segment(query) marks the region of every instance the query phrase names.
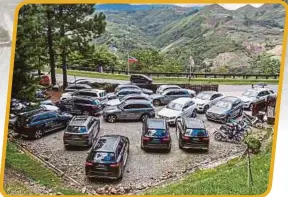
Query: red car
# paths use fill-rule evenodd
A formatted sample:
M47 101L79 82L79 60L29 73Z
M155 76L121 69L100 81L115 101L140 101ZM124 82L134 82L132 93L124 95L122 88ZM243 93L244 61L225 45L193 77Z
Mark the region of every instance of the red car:
M40 78L40 85L47 86L48 86L52 83L51 82L49 75L42 75Z

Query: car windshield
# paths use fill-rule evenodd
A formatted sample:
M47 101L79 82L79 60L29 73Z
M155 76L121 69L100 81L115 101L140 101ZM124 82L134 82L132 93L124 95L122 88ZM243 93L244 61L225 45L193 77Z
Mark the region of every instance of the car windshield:
M222 108L229 109L231 108L231 103L223 101L219 101L215 106Z
M96 163L103 163L107 162L109 163L115 161L115 154L111 152L95 152L95 154L93 158L93 161Z
M66 131L70 133L83 133L87 132L86 127L78 126L68 126Z
M168 109L173 109L174 110L181 111L183 107L183 105L178 103L172 102L170 102L167 106Z
M250 90L246 91L241 95L248 97L256 97L258 93L258 92Z
M207 93L201 93L195 97L203 100L209 100L211 96L211 94Z
M150 129L146 132L146 136L155 137L163 137L167 135L167 131L163 129Z
M207 135L207 133L205 129L186 129L185 136L196 137L206 137Z

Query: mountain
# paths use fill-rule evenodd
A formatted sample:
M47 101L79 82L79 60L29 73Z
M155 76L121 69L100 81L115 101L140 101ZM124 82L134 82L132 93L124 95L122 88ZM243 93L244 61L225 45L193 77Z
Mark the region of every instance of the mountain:
M226 66L237 69L250 66L252 61L255 57L282 45L285 10L282 5L272 4L265 4L258 8L250 6L245 6L236 10L228 10L217 4L213 4L198 8L186 8L175 6L158 9L151 9L128 11L104 11L108 22L105 34L94 42L101 44L113 45L121 53L135 49L148 48L154 49L166 55L171 56L180 61L183 65L187 65L188 57L192 55L196 65L204 67L210 67L217 70L220 67Z

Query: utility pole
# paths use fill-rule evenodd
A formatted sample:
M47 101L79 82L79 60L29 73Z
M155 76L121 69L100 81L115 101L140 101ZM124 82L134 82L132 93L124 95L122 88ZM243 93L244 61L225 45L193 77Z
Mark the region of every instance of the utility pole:
M126 39L127 45L127 75L129 75L129 66L130 68L129 61L129 39L130 41L129 33L129 29L128 31L129 27L129 16L127 16L127 35L128 33L127 37L127 41Z
M189 84L191 80L191 78L192 66L196 65L195 64L191 54L190 53L189 62Z

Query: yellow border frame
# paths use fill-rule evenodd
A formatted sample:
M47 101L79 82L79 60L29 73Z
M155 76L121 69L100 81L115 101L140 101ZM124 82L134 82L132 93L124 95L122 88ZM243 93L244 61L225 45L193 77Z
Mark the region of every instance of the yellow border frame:
M140 3L144 4L151 3L152 0L97 0L58 0L26 0L17 5L14 14L14 22L13 37L11 51L10 65L9 76L8 91L6 109L6 113L4 134L4 138L2 150L2 162L1 169L0 180L3 184L0 185L0 191L3 196L8 197L15 195L7 195L4 190L4 176L6 153L6 147L7 143L8 129L10 109L11 96L12 90L12 82L14 66L14 61L16 40L18 19L18 14L21 7L27 4L45 4L79 4L83 3L87 4L106 3ZM244 195L247 196L266 196L270 193L272 186L275 157L277 137L279 120L280 109L280 105L282 94L283 77L284 73L287 39L288 24L287 15L288 5L284 2L280 0L234 0L231 2L233 0L181 0L176 3L196 4L194 3L203 4L224 3L228 4L247 3L253 3L278 4L282 4L286 10L284 30L283 38L281 63L280 72L279 82L278 87L278 95L276 109L276 113L274 129L275 130L273 140L272 149L272 153L270 165L269 179L267 189L263 194L257 195ZM152 3L157 4L171 4L176 2L176 0L156 0ZM199 196L245 196L243 195L196 195ZM85 197L88 195L71 195L71 197L78 197L80 196ZM157 195L157 197L166 197L170 195ZM194 195L179 195L181 197L192 196ZM26 197L31 197L26 195L22 195ZM124 195L118 195L119 197ZM37 195L32 195L33 196L35 197Z

